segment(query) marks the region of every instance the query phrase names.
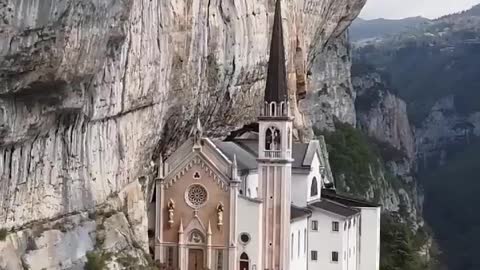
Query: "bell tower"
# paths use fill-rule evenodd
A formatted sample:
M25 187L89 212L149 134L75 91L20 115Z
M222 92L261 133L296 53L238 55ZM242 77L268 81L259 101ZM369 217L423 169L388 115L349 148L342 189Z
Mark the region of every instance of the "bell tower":
M287 74L285 64L285 57L281 11L281 0L277 0L276 2L268 68L267 80L264 99L260 115L258 118L259 126L258 163L261 194L263 201L263 246L262 251L263 269L274 270L289 270L289 255L291 191L292 136L292 120L289 103L287 83Z

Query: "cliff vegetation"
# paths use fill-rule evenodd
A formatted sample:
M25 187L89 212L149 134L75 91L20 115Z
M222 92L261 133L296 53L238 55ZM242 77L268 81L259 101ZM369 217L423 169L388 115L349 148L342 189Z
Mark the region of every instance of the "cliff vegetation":
M391 172L386 165L388 155L391 151L400 152L391 146L377 141L360 130L346 124L336 123L336 132L323 132L328 147L330 164L336 180L336 191L360 198L372 200L383 205L383 211L381 227L381 270L393 270L397 269L408 270L419 270L430 269L434 262L431 256L435 253L431 248L431 234L424 224L419 225L417 219L411 217L412 207L416 209L418 205L411 205L410 203L416 195L413 188Z

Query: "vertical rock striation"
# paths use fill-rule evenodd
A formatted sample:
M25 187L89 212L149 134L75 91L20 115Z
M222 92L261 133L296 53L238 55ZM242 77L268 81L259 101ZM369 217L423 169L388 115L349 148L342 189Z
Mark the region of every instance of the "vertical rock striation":
M383 205L389 211L403 211L404 215L408 216L409 221L414 229L423 226L423 219L421 214L422 202L418 185L415 178L416 170L416 149L414 133L409 121L406 103L395 94L386 77L380 72L367 65L357 63L354 67L353 85L357 94L357 98L355 102L356 107L358 127L371 137L377 146L384 161L388 171L381 173L377 176L384 184L379 186L385 191L381 192ZM394 179L384 176L389 174L400 179L396 185Z
M0 225L15 231L8 242L1 245L2 255L16 252L21 263L29 263L28 257L21 255L28 250L9 245L31 229L32 224L52 222L66 215L82 215L73 221L80 231L91 231L91 218L84 215L88 211L95 211L141 177L152 174L151 160L155 157L155 150L166 151L180 142L189 132L194 120L199 116L213 135L221 136L230 130L255 120L264 84L271 25L273 21L273 0L188 0L163 1L131 0L0 0ZM285 0L283 15L288 63L290 92L293 100L298 101L306 97L295 110L297 114L296 126L307 137L311 126L322 127L334 118L353 123L355 119L349 86L349 60L343 33L365 4L365 0ZM328 108L310 109L321 98L329 99ZM78 238L52 233L59 243ZM54 243L43 243L41 236L37 235L30 241L47 247ZM77 259L69 255L64 258L76 266ZM53 269L57 262L49 261L44 264ZM120 207L130 222L132 214ZM0 258L0 266L9 269ZM325 118L319 118L320 113L328 114ZM141 221L130 226L143 226ZM145 202L136 207L145 207Z
M1 121L0 190L0 219L7 226L16 226L27 222L92 207L145 173L155 147L174 143L189 131L191 120L199 116L213 132L227 130L254 120L264 81L273 8L272 1L172 1L109 1L91 0L62 2L33 0L4 1L0 5L2 19L0 53L1 75L0 103ZM300 88L295 84L303 77L302 66L294 61L304 59L307 67L314 66L320 59L336 61L336 56L330 56L327 44L335 42L363 6L364 1L354 0L331 1L325 0L296 1L285 3L284 20L288 52L291 92ZM310 78L323 78L328 71L312 70ZM320 81L315 79L309 87L315 93Z

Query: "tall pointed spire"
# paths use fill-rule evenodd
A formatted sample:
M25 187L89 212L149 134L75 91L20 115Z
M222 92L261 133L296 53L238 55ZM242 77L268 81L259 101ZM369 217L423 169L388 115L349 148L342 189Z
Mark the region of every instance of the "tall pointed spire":
M273 101L277 102L288 101L287 76L285 64L285 53L283 35L281 8L281 0L277 0L276 3L270 51L267 79L264 101L269 103Z

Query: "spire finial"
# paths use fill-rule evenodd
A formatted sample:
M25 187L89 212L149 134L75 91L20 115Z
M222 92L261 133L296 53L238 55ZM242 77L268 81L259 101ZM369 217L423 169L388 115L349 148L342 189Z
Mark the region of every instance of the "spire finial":
M231 166L232 170L232 180L235 180L236 181L238 177L238 167L236 155L235 153L233 157L232 168Z
M208 225L207 234L208 235L212 235L211 223L209 219Z
M283 31L281 9L281 0L277 0L276 2L274 19L271 43L266 87L264 99L266 103L288 101L287 79L287 75L285 63L285 52L283 36Z
M203 129L200 119L200 117L197 117L197 119L196 128L199 133L203 133Z
M157 178L159 179L163 179L165 176L165 168L163 159L163 155L161 153L159 157L158 168L158 173Z
M203 129L202 124L200 120L200 117L197 117L196 125L194 127L192 133L193 133L194 141L195 144L199 144L200 141L203 136Z
M181 219L180 222L179 230L178 233L183 234L184 230L183 225L183 219Z
M236 154L234 154L233 159L233 166L235 169L238 168Z

